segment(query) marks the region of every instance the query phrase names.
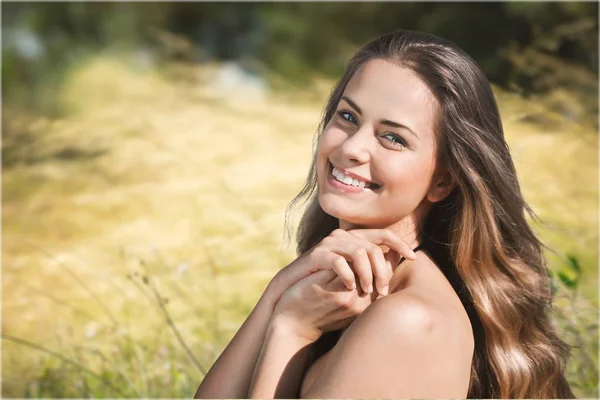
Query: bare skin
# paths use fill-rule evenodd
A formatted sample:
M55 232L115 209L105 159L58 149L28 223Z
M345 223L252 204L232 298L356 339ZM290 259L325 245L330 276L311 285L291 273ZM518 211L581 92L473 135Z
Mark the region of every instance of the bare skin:
M330 278L339 277L347 293L339 292L354 301L358 298L358 288L376 287L379 292L387 286L393 270L392 265L397 265L401 255L409 259L416 259L416 254L412 252L409 246L390 231L379 229L363 229L348 231L338 229L277 273L244 323L204 378L195 394L195 398L248 398L254 370L267 338L281 333L279 323L277 331L273 332L274 310L281 310L281 297L293 297L292 286L304 285L315 277L325 276L320 272L330 272ZM273 397L273 382L278 382L278 396L287 397L296 396L299 386L299 375L291 371L286 377L264 376L268 380L267 389L270 393L261 397ZM329 299L323 303L310 301L305 304L316 306L315 312L308 312L308 323L298 325L311 326L311 317L321 315L320 305L324 304L326 308L331 308ZM360 308L345 313L349 317L354 317L364 309L370 302L361 301ZM339 329L348 324L349 320L336 322L327 328L331 330ZM305 366L300 359L295 364L300 371ZM354 264L351 270L345 257ZM255 390L262 389L265 385L261 383ZM318 336L318 329L311 333ZM388 249L382 251L379 245ZM372 292L373 300L377 292ZM285 343L289 338L283 337Z
M330 249L355 248L346 256L360 276L356 289L349 285L346 268L328 252L315 253L324 261L328 259L332 265L309 266L310 258L300 258L285 268L273 282L249 318L204 380L195 396L205 398L292 398L300 391L302 397L313 398L433 398L466 397L473 349L473 337L468 317L452 287L432 260L424 252L418 252L415 261L406 260L398 269L387 253L385 264L380 253L389 250L383 242L359 243L348 231L355 229L387 230L413 249L419 242L419 225L433 205L448 195L455 185L448 173L436 166L434 125L437 104L422 81L412 71L384 60L371 60L350 79L335 115L322 133L317 156L317 174L319 186L319 202L324 211L339 219L341 233L325 244ZM307 366L309 349L322 334L345 328L344 333L333 348L314 363L302 382L301 373ZM350 193L332 179L333 168L380 186ZM363 293L359 288L372 282L378 291ZM401 255L407 252L399 246L397 250ZM384 246L373 251L373 244ZM375 279L371 280L369 263Z
M417 251L417 261L405 260L400 267L396 269L390 282L390 296L396 293L401 293L406 299L411 298L421 302L438 311L435 315L438 317L437 325L442 326L448 338L448 342L458 343L457 347L451 346L447 347L447 354L437 354L442 359L446 358L457 360L453 367L454 373L442 390L442 397L466 398L470 376L470 371L474 348L474 341L472 329L468 316L459 298L446 278L426 253ZM323 375L326 370L334 352L341 352L337 343L333 348L318 358L309 367L301 383L300 398L316 398L309 391L319 376ZM367 373L378 374L377 369L362 368L364 374L360 379L369 380ZM363 341L368 342L371 338L363 337Z
M441 271L425 253L420 252L413 263L406 261L392 273L389 295L380 298L356 296L342 300L343 283L336 275L316 274L290 288L296 295L283 296L274 310L254 373L249 393L251 398L269 398L292 393L298 383L294 379L307 363L307 351L319 336L348 318L348 310L356 311L357 316L347 327L335 346L313 364L299 387L302 398L433 398L466 397L468 388L474 343L470 322L459 298ZM419 242L418 227L433 205L447 196L456 185L447 172L436 164L435 114L438 105L426 86L413 71L384 60L373 60L362 66L350 80L331 120L321 135L317 157L317 174L319 185L319 202L324 211L339 219L341 229L382 228L389 229L415 248ZM379 188L350 192L334 182L333 168L347 176L378 184Z

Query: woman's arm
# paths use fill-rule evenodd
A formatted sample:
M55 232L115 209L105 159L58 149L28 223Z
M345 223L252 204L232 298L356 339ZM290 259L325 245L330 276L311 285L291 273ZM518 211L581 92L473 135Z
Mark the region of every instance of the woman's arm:
M285 291L300 280L328 270L332 277L339 276L343 287L352 287L357 273L363 288L370 286L375 275L378 290L388 285L391 274L391 263L387 258L395 255L390 252L384 256L379 245L383 245L395 250L398 254L411 259L415 257L408 245L390 231L381 229L365 230L357 230L352 233L337 229L331 233L327 241L323 240L283 269L279 271L247 319L204 378L196 393L194 398L247 398L252 378L275 306ZM352 269L344 257L353 262Z
M247 398L252 375L263 344L269 322L278 299L281 295L282 289L275 280L270 282L257 304L241 327L206 375L198 388L194 398Z
M339 277L332 270L324 270L315 273L301 280L284 292L274 309L250 385L249 398L297 398L301 383L302 373L306 365L309 355L310 346L326 332L342 329L347 326L370 304L375 300L375 293L369 296L363 293L361 297L356 289L349 292Z
M257 398L267 399L272 398L298 398L302 375L307 362L310 346L315 340L296 335L283 324L274 323L269 325L265 339L254 373L248 397L252 399Z

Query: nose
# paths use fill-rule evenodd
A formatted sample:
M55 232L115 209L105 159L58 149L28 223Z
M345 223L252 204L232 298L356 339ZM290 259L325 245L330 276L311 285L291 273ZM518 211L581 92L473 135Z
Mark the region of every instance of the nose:
M367 125L363 125L343 142L341 146L341 154L346 160L356 164L363 164L369 161L370 157L370 148L373 138L372 131Z

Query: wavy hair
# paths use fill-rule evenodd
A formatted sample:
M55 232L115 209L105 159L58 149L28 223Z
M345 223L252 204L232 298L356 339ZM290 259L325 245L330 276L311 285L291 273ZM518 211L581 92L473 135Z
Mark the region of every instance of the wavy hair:
M446 198L435 204L419 228L425 250L434 258L457 292L470 318L474 333L475 347L467 398L575 398L564 375L571 347L559 338L551 319L552 297L549 273L542 251L543 244L528 224L526 216L540 220L524 200L505 138L498 108L489 82L479 67L466 53L451 42L429 34L401 30L378 37L365 45L349 60L342 76L329 95L313 144L313 158L307 179L301 191L286 208L286 235L290 239L289 212L303 200L306 207L299 223L296 237L297 255L303 254L339 226L338 219L326 213L319 205L316 160L319 138L333 115L349 80L362 65L373 59L384 59L413 70L433 93L439 105L435 125L437 166L444 166L455 180L456 186Z

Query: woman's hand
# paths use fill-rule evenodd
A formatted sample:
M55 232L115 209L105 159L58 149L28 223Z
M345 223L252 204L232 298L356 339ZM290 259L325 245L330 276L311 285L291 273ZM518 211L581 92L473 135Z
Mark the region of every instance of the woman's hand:
M349 290L338 275L333 270L321 270L302 279L287 290L281 297L274 310L270 323L273 328L280 329L299 338L305 339L309 342L314 342L324 333L345 328L377 298L375 293L359 295L358 290Z
M274 280L282 293L297 282L311 274L323 270L331 270L337 274L346 287L351 290L357 287L356 283L355 274L358 276L362 290L366 293L373 293L373 279L378 293L387 296L389 283L395 265L399 262L401 256L414 260L416 256L408 244L389 229L360 229L348 230L336 229L332 233L276 274Z

